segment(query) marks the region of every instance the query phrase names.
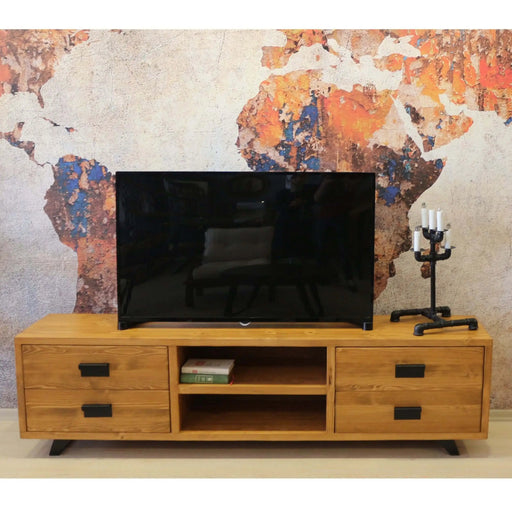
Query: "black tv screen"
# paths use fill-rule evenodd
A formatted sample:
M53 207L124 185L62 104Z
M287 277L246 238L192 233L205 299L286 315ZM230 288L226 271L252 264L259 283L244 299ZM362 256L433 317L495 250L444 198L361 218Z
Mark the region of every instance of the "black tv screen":
M116 173L118 328L122 329L146 322L217 322L350 323L372 330L373 307L375 180L374 173L211 171L121 171Z

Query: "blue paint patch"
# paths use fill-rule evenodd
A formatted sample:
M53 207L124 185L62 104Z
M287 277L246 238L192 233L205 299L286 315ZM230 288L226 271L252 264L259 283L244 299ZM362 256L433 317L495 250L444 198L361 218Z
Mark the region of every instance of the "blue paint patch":
M293 141L294 135L294 127L295 123L294 121L290 121L287 126L285 126L284 132L286 141Z
M389 159L386 163L385 167L388 173L389 179L389 181L394 181L396 178L396 174L398 167L398 162L394 159Z
M282 169L277 162L266 155L265 154L261 155L256 155L254 152L250 163L252 163L251 167L258 172L266 172L274 170L282 170Z
M435 144L435 137L432 136L428 136L427 139L429 145L433 148Z
M92 182L111 181L111 174L105 167L100 165L96 162L90 169L83 170L81 166L84 162L91 163L86 160L76 157L71 161L65 161L61 157L56 166L56 171L55 180L61 194L69 210L70 218L72 224L71 235L74 239L86 237L88 233L88 212L90 203L89 190L80 188L80 179L85 171L87 175L87 181Z
M89 172L89 181L94 181L98 182L105 178L102 167L97 164L95 164L91 169Z
M285 158L287 161L290 157L291 148L291 144L284 143L278 145L277 148L279 152L279 154Z
M442 170L444 166L443 161L441 159L437 159L435 162L435 166L438 170Z
M400 191L399 187L393 186L388 186L387 188L383 188L379 190L379 197L383 199L384 199L386 206L391 206L395 201L397 196L400 192Z
M310 157L310 158L304 161L308 169L315 170L320 170L320 159L317 157Z
M311 104L304 107L301 113L299 121L299 127L296 133L301 133L305 131L312 132L317 124L318 118L318 109L316 104ZM318 132L318 126L317 129Z
M511 117L507 119L504 124L506 125L504 126L509 126L512 122L512 117Z

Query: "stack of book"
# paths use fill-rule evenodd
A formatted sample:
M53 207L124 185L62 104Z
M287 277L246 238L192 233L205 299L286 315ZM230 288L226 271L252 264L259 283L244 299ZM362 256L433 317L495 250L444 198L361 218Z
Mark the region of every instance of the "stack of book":
M192 358L187 360L181 368L180 383L187 383L216 384L225 384L232 383L233 379L233 374L235 359L204 359Z

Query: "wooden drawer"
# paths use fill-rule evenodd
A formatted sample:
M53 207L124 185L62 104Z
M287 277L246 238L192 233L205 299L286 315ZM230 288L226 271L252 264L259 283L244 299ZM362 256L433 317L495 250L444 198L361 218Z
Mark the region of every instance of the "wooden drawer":
M462 390L426 391L407 392L403 391L369 392L336 392L335 423L335 431L343 433L458 433L481 432L481 389L476 388L471 391ZM398 413L402 418L395 419L395 408L399 408Z
M147 391L143 390L131 391L92 390L78 391L33 389L26 391L26 410L27 430L35 432L53 432L66 433L81 432L96 433L119 432L170 432L170 420L169 397L168 391ZM98 413L103 414L109 404L111 408L111 417L95 417ZM85 405L89 407L85 413L81 408ZM91 407L98 404L104 407ZM91 417L85 416L92 413Z
M483 382L484 347L401 347L379 348L336 348L336 391L371 391L424 390L439 391L460 388L471 390L477 389L481 391ZM405 377L397 376L397 365L403 365L398 367L398 375L414 374L416 377ZM420 375L423 366L423 376Z
M90 346L29 344L22 347L24 389L91 389L146 390L169 389L167 347L157 346ZM82 376L79 365L84 364L89 365L96 363L104 366L108 363L108 376L87 376L96 373L93 366L92 371L84 370L86 376Z
M335 431L346 433L445 433L468 433L480 432L482 399L484 347L390 347L386 348L337 348L336 353L336 382Z

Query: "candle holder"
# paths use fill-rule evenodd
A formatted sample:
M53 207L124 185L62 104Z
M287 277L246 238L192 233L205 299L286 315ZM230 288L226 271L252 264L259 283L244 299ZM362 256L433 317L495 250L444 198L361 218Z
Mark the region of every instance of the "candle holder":
M450 308L446 306L436 306L436 262L450 258L452 247L448 248L444 247L444 253L438 253L436 247L444 238L444 231L440 231L433 229L422 227L423 236L430 241L430 254L421 254L421 250L414 250L414 255L417 262L430 262L430 287L431 303L430 308L396 310L391 313L390 321L394 322L398 322L401 316L416 315L422 315L433 321L431 322L419 323L414 326L414 335L419 336L423 335L425 330L438 328L460 326L468 325L469 330L478 330L478 321L474 318L469 318L453 320L444 320L444 318L451 316Z

